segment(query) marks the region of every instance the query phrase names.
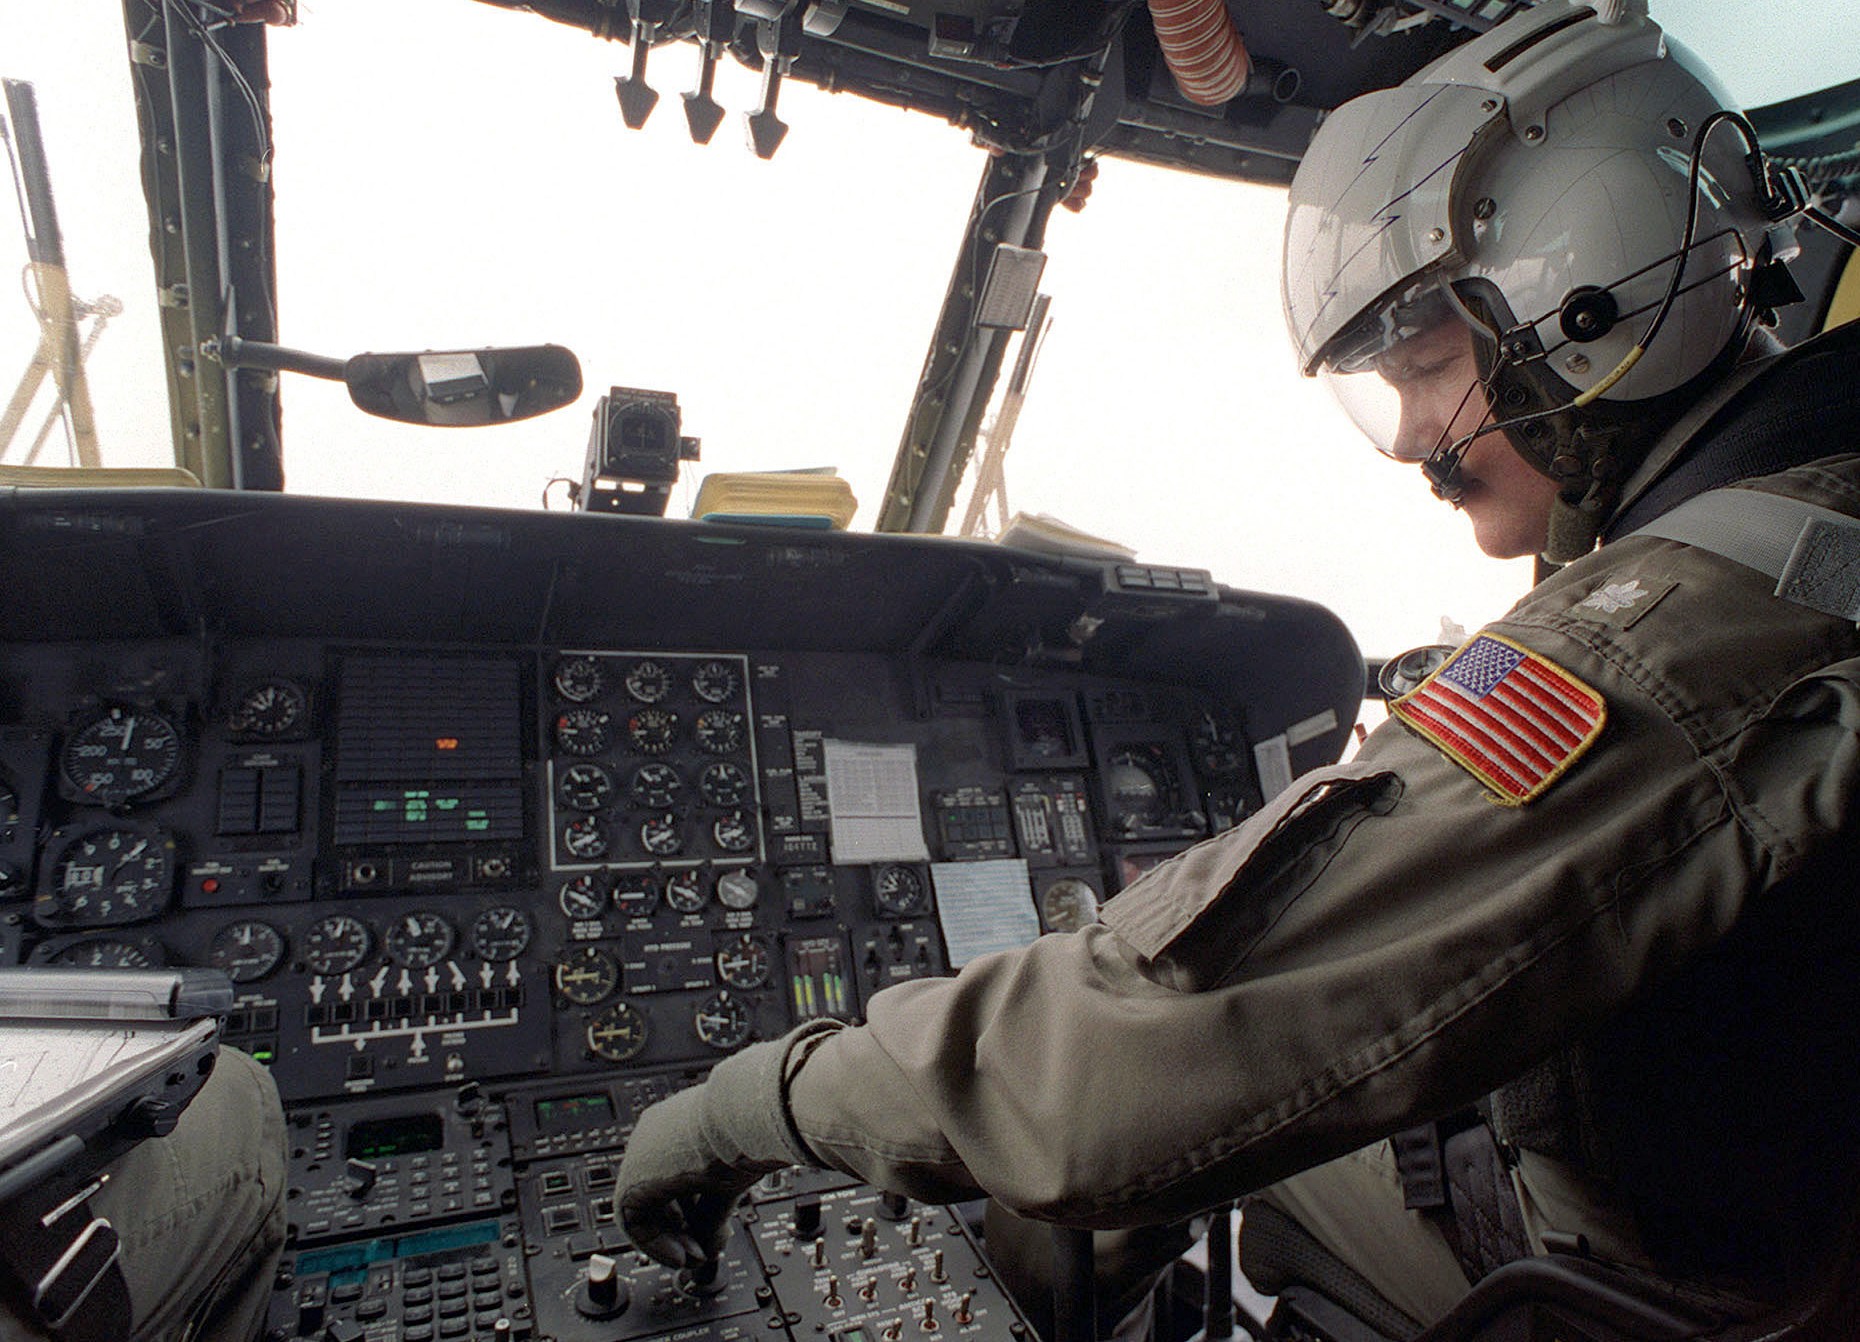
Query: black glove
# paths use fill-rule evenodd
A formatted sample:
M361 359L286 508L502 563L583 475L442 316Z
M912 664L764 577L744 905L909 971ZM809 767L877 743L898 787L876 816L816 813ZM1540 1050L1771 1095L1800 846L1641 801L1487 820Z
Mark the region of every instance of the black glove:
M796 1045L839 1027L837 1022L823 1021L804 1026L781 1039L752 1046L714 1066L707 1081L655 1104L642 1114L627 1145L618 1176L618 1203L623 1226L635 1246L659 1262L676 1269L720 1262L727 1235L729 1213L759 1176L788 1166L819 1164L793 1130L785 1100L785 1084Z

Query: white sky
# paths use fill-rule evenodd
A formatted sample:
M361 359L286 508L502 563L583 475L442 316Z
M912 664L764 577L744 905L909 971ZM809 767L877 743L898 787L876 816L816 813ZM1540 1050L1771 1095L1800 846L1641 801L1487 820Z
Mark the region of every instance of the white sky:
M611 79L628 68L629 49L547 21L461 0L303 0L298 28L271 31L283 342L322 353L555 341L578 351L588 387L579 405L526 424L472 432L409 428L362 416L339 385L289 376L284 389L287 479L292 491L536 508L550 476L579 476L593 401L612 384L675 391L704 452L672 503L679 516L706 472L834 465L854 486L862 528L874 518L982 163L965 134L934 119L789 84L779 106L792 131L772 162L758 162L744 145L740 114L755 103L755 75L726 64L716 94L731 114L708 148L689 142L677 94L696 83L690 49L655 50L648 73L662 100L643 133L623 128ZM1372 655L1433 640L1443 614L1471 627L1500 613L1529 581L1528 564L1483 559L1462 520L1429 496L1415 472L1378 459L1317 384L1296 377L1276 298L1283 193L1106 161L1088 209L1052 220L1044 282L1056 318L1006 465L1010 503L1134 545L1146 560L1207 568L1230 585L1299 594L1332 606ZM107 462L165 463L169 450L119 7L113 0L0 0L0 74L36 83L74 287L81 297L116 294L129 308L104 334L90 365ZM0 390L8 393L38 334L23 299L0 287ZM0 270L24 264L18 225L0 220ZM1692 33L1695 47L1749 38ZM58 435L42 461L63 459Z

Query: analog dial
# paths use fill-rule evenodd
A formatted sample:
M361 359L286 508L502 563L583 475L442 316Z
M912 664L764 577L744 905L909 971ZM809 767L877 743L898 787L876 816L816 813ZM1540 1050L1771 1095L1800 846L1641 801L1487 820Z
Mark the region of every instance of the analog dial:
M234 983L254 982L270 974L282 961L285 955L285 941L276 927L260 920L242 920L222 927L212 936L207 955L209 965L223 970Z
M589 1048L598 1057L615 1062L624 1062L638 1055L646 1046L648 1039L647 1019L639 1008L628 1002L618 1002L596 1015L585 1028Z
M926 907L924 879L916 868L900 864L889 864L876 869L873 876L874 903L880 915L900 916L924 912Z
M634 749L642 754L659 755L669 750L676 738L679 718L676 713L668 709L648 706L633 713L627 720L627 736Z
M753 1028L753 1021L748 1007L728 991L718 993L696 1007L693 1022L699 1039L714 1050L729 1051L738 1048L749 1039Z
M583 816L570 821L562 830L562 845L570 856L585 861L597 859L607 852L608 840L599 820L591 816Z
M628 694L636 701L643 704L656 704L665 698L671 689L671 677L663 665L650 659L635 663L627 672L624 683Z
M750 781L745 771L738 764L728 761L717 761L706 766L700 775L698 785L699 792L708 804L718 807L733 807L739 805L750 793Z
M1175 791L1167 764L1153 748L1138 745L1122 747L1112 752L1105 765L1104 778L1116 825L1127 831L1164 824L1175 809Z
M557 777L557 796L562 805L569 809L586 813L598 812L610 803L615 789L612 777L600 764L584 760L568 764Z
M717 948L716 960L719 977L729 986L744 990L760 988L768 984L771 967L771 958L767 946L757 938L745 935L732 940Z
M695 913L705 906L707 898L702 881L696 871L683 871L669 876L665 883L665 900L670 907L681 913Z
M35 914L42 923L61 926L107 926L137 921L160 913L168 904L173 882L173 844L159 833L127 829L102 829L76 836L61 852L52 873L52 889L35 901Z
M1088 883L1080 879L1067 877L1054 882L1041 896L1040 907L1043 920L1048 930L1056 932L1074 932L1095 921L1098 915L1098 899L1096 893Z
M718 878L715 891L718 902L724 907L733 910L746 910L754 907L758 900L759 890L755 876L739 870L727 872Z
M114 706L81 725L66 741L60 758L66 782L84 799L101 806L115 807L156 792L176 777L181 764L182 742L178 729L163 716L149 709Z
M455 935L451 925L436 912L417 910L396 917L387 926L383 935L384 952L393 960L409 969L427 968L443 961L452 950Z
M648 873L634 873L616 877L612 900L616 909L625 918L641 918L650 915L659 904L660 890L656 879Z
M264 740L280 740L298 736L308 728L309 710L307 694L301 686L287 680L271 680L248 688L240 695L227 714L227 729L239 736Z
M747 852L755 846L756 834L754 822L746 811L738 809L729 812L713 821L712 836L717 847L724 852L733 853Z
M713 754L729 754L741 749L745 735L745 721L742 714L733 709L718 708L706 710L697 716L694 726L694 736L701 748Z
M636 770L628 784L629 795L641 806L657 810L664 810L671 807L683 788L683 782L678 773L670 764L654 761L643 764Z
M558 904L564 916L572 920L582 921L600 918L605 909L606 899L599 876L589 872L564 884L558 894Z
M554 981L558 994L574 1005L589 1006L608 998L618 985L620 970L612 956L598 947L586 946L571 951L554 967Z
M527 914L514 906L501 905L481 912L473 922L470 931L471 943L484 961L501 963L516 959L528 947L533 935L533 927Z
M720 660L710 660L702 663L693 671L691 682L692 690L700 699L713 704L721 704L727 702L739 691L740 681L736 668L728 662Z
M613 738L612 717L606 711L586 705L563 709L555 718L554 731L556 743L560 749L570 755L588 757L600 754L611 746Z
M572 703L585 704L597 698L605 687L605 673L601 663L597 658L585 656L563 658L557 665L551 681L555 690L562 699Z
M674 856L682 850L684 839L676 817L669 813L660 813L650 816L641 823L639 829L640 844L647 853L656 857Z
M321 919L309 929L304 940L303 953L306 970L315 975L332 976L351 972L366 960L372 948L372 935L366 924L351 915L337 914Z
M89 968L125 968L136 969L153 967L156 961L146 948L135 943L108 938L84 938L64 946L47 957L44 964Z

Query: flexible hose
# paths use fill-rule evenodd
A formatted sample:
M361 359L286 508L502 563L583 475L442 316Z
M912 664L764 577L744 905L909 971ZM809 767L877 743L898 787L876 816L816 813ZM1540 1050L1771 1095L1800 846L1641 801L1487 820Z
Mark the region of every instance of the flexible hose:
M1253 64L1223 0L1149 0L1153 25L1164 56L1179 91L1190 101L1203 106L1219 106L1236 96L1244 86Z

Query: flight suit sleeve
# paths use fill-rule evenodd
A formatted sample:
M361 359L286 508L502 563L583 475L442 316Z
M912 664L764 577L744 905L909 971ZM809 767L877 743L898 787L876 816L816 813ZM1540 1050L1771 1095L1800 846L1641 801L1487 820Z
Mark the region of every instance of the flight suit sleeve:
M1592 749L1528 806L1500 806L1448 755L1396 723L1378 730L1351 764L1309 775L1247 823L1168 862L1109 903L1104 924L973 962L954 978L902 984L872 999L867 1024L819 1037L789 1086L791 1113L801 1138L825 1163L924 1199L947 1200L988 1192L1022 1215L1101 1227L1154 1223L1217 1204L1479 1097L1585 1032L1732 926L1749 894L1769 886L1842 825L1855 798L1858 672L1809 675L1826 642L1765 685L1730 687L1745 698L1732 727L1676 689L1667 669L1636 661L1617 633L1550 619L1509 632L1583 675L1607 703L1608 722Z

